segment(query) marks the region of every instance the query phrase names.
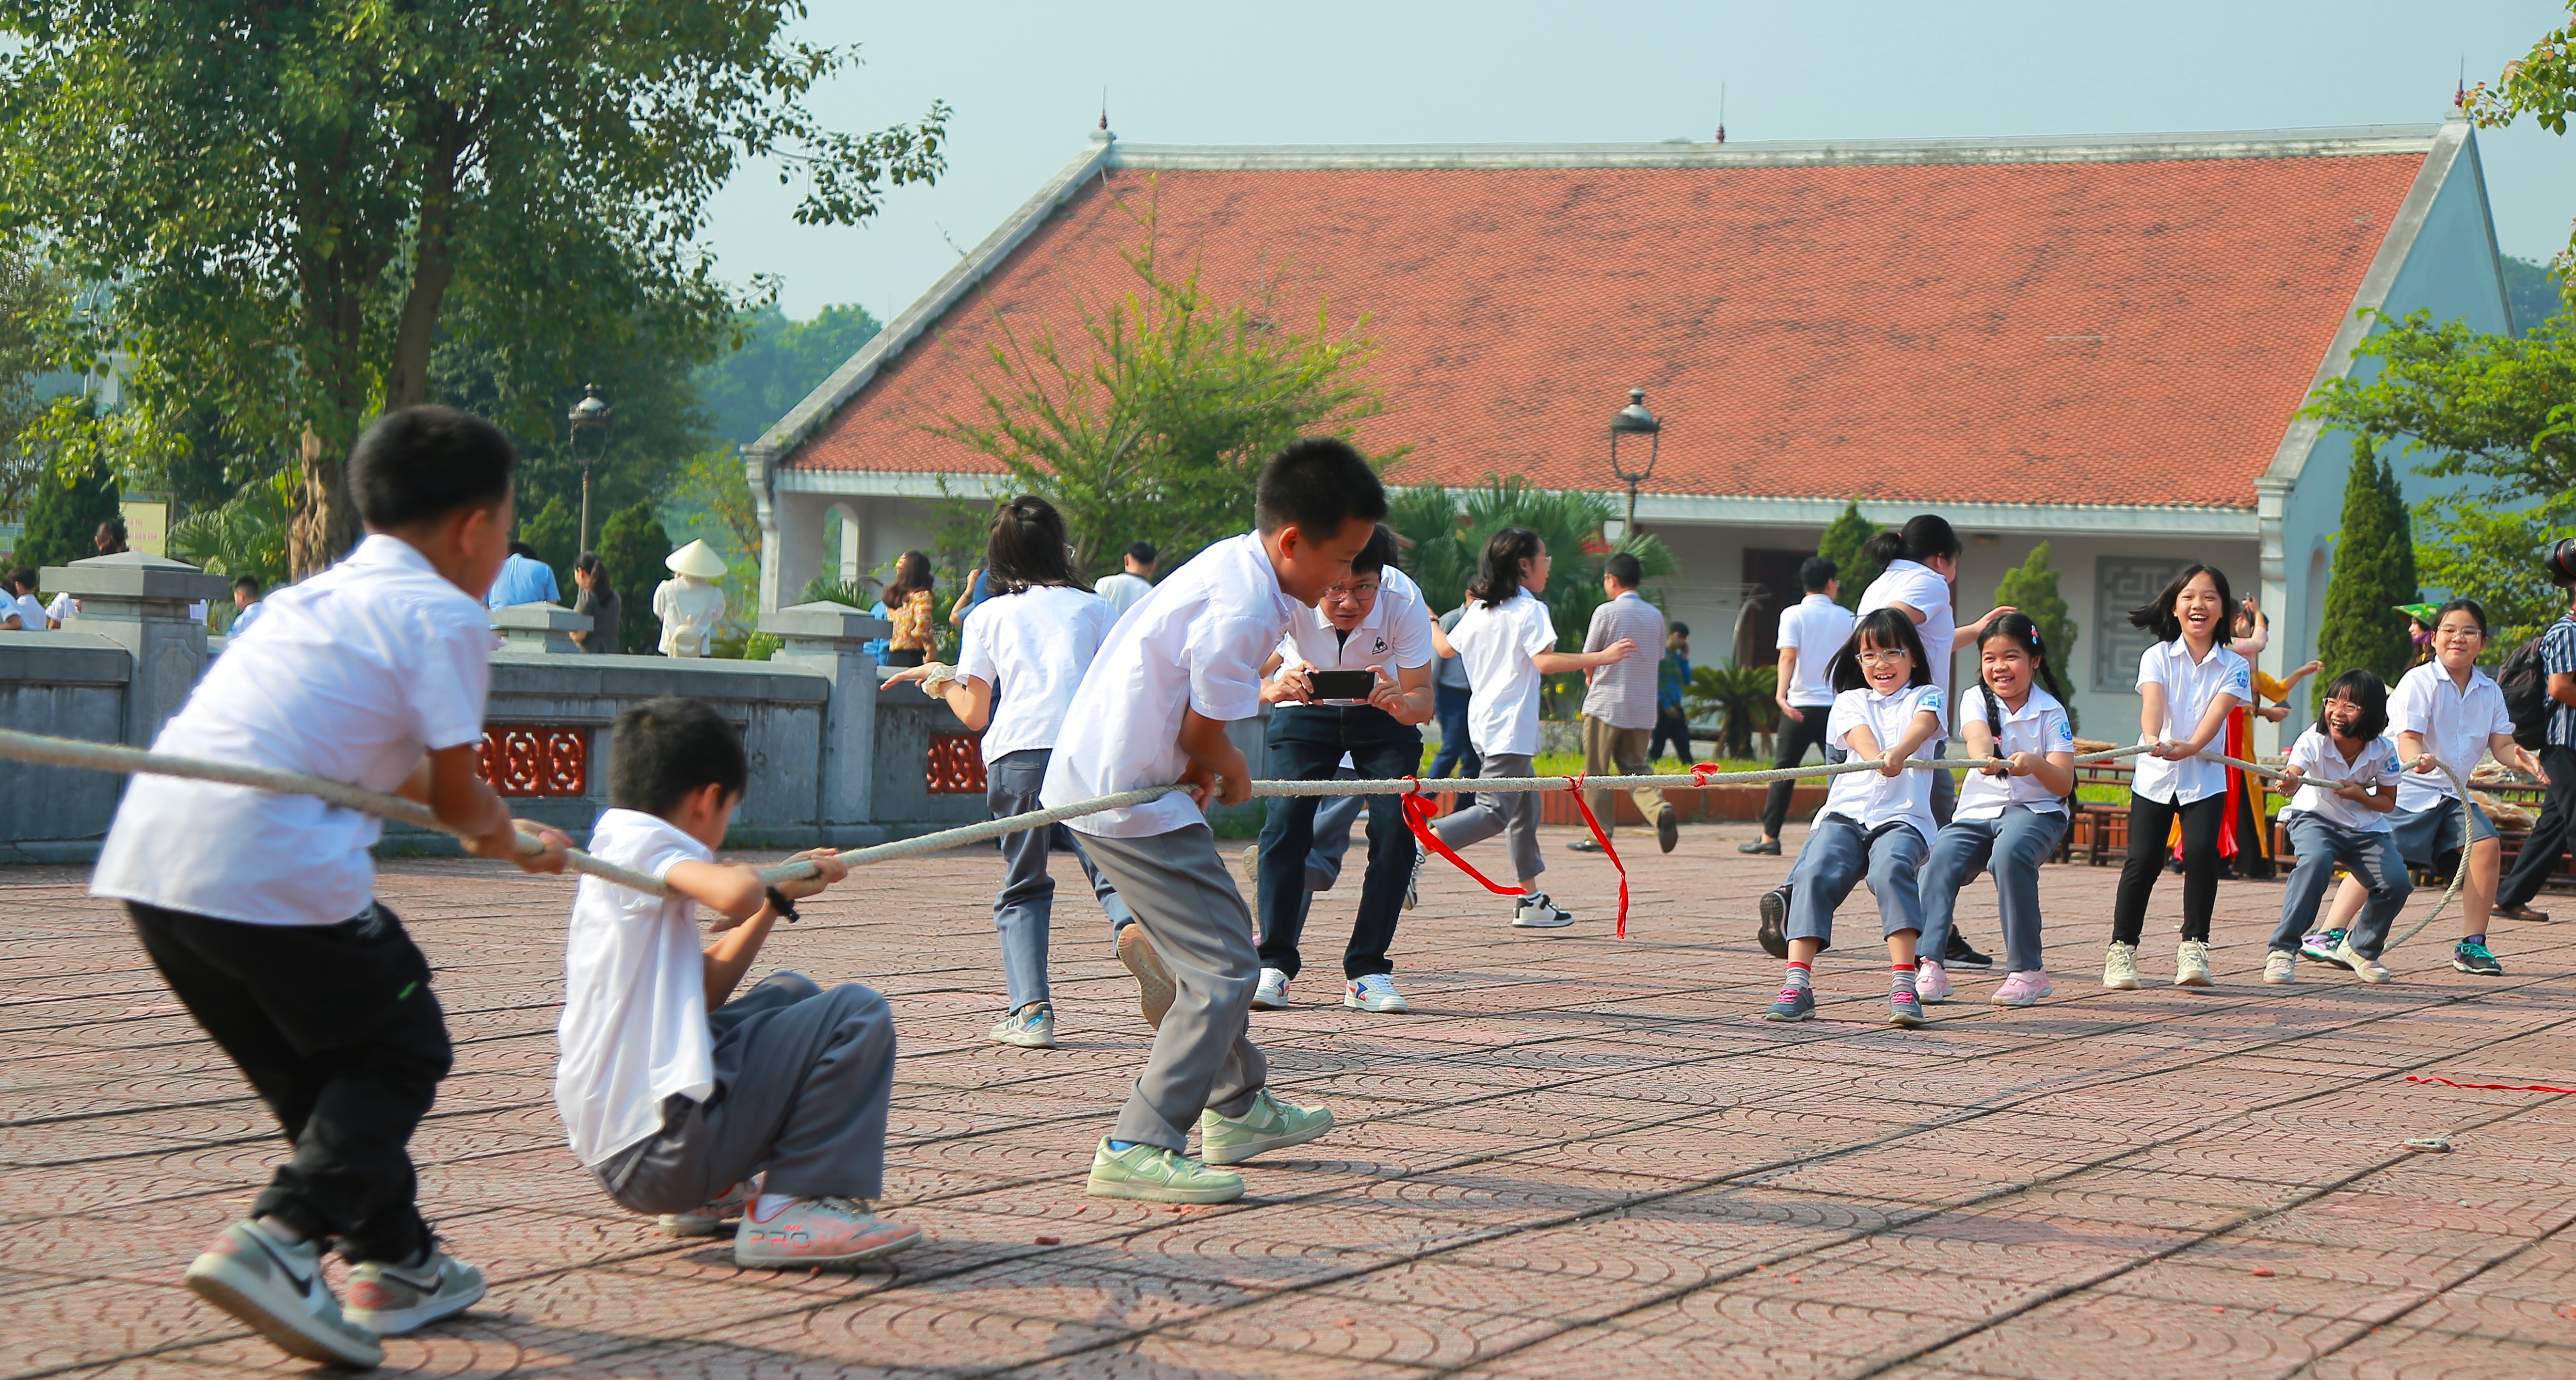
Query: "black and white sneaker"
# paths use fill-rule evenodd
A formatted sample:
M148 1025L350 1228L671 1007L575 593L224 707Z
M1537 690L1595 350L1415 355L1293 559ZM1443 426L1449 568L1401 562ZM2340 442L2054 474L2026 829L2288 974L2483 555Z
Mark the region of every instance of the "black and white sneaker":
M1558 907L1546 893L1540 892L1521 898L1516 905L1512 925L1519 928L1561 928L1573 924L1576 918L1573 914Z
M1991 969L1994 964L1991 956L1975 951L1961 936L1957 930L1953 929L1945 946L1945 952L1941 961L1946 968L1953 968L1984 971Z
M1784 927L1792 893L1792 884L1785 883L1762 894L1758 902L1760 919L1756 938L1763 950L1773 958L1786 960L1789 950Z

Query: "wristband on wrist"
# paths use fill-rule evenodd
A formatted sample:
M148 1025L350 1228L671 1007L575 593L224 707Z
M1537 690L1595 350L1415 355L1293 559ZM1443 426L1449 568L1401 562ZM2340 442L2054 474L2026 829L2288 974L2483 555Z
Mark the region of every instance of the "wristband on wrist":
M774 885L766 887L765 896L769 908L793 924L801 918L792 900Z

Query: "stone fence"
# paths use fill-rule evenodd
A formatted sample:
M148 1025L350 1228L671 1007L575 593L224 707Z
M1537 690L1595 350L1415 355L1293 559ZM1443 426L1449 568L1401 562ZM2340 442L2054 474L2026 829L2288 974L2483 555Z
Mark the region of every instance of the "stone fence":
M863 846L986 818L980 745L947 708L909 685L884 687L862 643L886 635L887 624L840 605L816 603L764 613L758 627L785 643L768 662L584 654L565 635L588 626L588 618L551 604L494 610L492 623L505 644L494 653L482 754L484 774L519 814L583 836L607 799L612 722L622 707L657 695L684 695L713 705L742 731L752 782L728 843L738 847ZM223 648L188 612L191 602L228 597L228 582L176 561L129 552L45 569L44 588L73 595L79 610L58 632L0 632L0 728L146 747ZM75 862L93 859L124 787L124 777L0 761L0 862ZM387 830L387 851L453 852L452 839L396 826ZM1234 735L1258 763L1260 724L1249 720Z

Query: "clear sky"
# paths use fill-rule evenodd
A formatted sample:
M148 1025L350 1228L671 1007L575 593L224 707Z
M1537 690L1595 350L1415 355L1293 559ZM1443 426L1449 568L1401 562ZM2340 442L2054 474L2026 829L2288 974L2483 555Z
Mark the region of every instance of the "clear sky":
M937 187L894 192L880 218L858 229L798 227L773 168L746 169L719 200L707 240L726 279L776 274L791 316L851 300L891 318L1082 148L1106 89L1111 127L1127 142L1220 144L1648 141L1713 136L1724 86L1729 141L2166 132L2424 122L2443 117L2460 70L2489 79L2569 13L2552 0L2171 0L2162 4L1979 3L1627 4L1598 11L1560 3L1307 0L1300 4L966 2L896 6L817 0L800 37L861 47L863 65L818 95L817 112L843 129L871 129L915 117L936 97L954 106L950 171ZM2543 259L2565 247L2576 208L2576 137L2553 137L2529 123L2479 135L2502 250Z

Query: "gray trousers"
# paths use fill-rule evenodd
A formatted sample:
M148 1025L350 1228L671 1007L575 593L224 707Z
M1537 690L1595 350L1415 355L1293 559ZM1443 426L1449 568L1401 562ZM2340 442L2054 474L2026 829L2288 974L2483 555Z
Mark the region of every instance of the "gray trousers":
M1957 894L1982 868L1994 874L2007 952L2007 972L2043 970L2038 870L2054 852L2070 824L2065 811L2042 812L2023 805L2007 805L1999 816L1973 820L1954 817L1937 835L1918 879L1923 924L1919 948L1925 957L1939 961L1951 935Z
M1005 866L1004 882L993 903L994 924L1001 941L1010 1012L1052 997L1048 977L1048 955L1055 882L1048 869L1052 838L1060 832L1073 839L1072 832L1053 827L1023 830L1002 836L999 842ZM1039 794L1052 753L1050 749L1026 749L1005 754L987 764L988 806L993 817L1000 818L1041 809ZM1135 917L1076 840L1071 849L1115 930Z
M1230 871L1219 858L1209 827L1202 823L1158 835L1128 838L1084 837L1094 862L1125 897L1172 980L1176 998L1156 1033L1148 1058L1110 1137L1180 1151L1204 1108L1232 1117L1245 1113L1268 1077L1266 1059L1248 1037L1248 1014L1259 976L1254 921Z
M1793 888L1786 929L1788 939L1815 939L1830 949L1833 913L1864 875L1879 903L1883 936L1924 928L1917 876L1929 849L1919 832L1910 824L1898 823L1865 832L1857 822L1839 814L1818 814L1789 878Z
M779 972L710 1013L715 1087L703 1103L675 1095L665 1100L663 1130L591 1168L613 1199L632 1211L658 1214L686 1212L712 1200L732 1185L765 1171L764 1192L797 1197L879 1198L896 1036L888 1005L878 993L854 983L824 990L799 973Z
M1479 793L1473 805L1444 817L1433 825L1437 838L1455 850L1483 841L1499 833L1505 834L1514 870L1511 880L1539 877L1547 867L1539 843L1540 801L1536 791ZM1532 756L1500 753L1484 756L1478 775L1483 778L1529 777L1535 774Z
M2368 889L2370 900L2348 937L2353 949L2365 957L2378 958L2394 921L2403 912L2414 886L2392 833L2351 830L2304 810L2285 815L2287 833L2297 861L2286 886L2281 920L2268 946L2274 951L2297 952L2303 936L2314 924L2339 862ZM2456 820L2457 805L2447 807Z

